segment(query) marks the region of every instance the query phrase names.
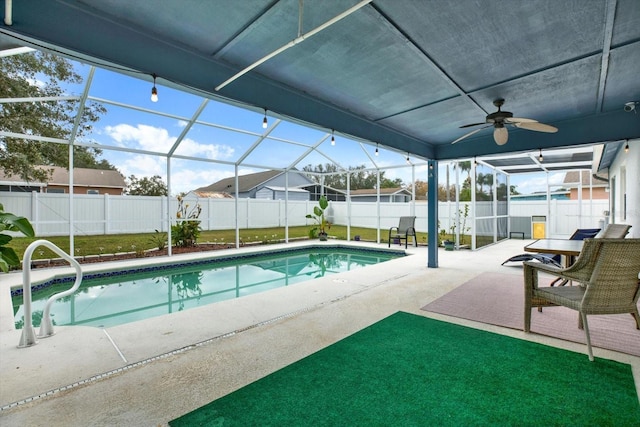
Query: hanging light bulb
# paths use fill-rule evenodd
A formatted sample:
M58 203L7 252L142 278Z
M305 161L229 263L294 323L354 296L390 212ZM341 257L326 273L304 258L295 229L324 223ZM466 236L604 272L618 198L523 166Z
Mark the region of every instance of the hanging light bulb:
M335 142L334 131L332 128L331 143L332 144L330 145L335 146Z
M411 164L410 162L409 153L407 153L407 155L406 160L407 164Z
M508 132L503 123L497 123L495 124L494 135L494 139L496 143L496 144L501 146L507 143L508 139Z
M375 156L378 156L379 154L378 144L377 142L375 152Z
M154 72L154 74L152 74L153 78L153 86L151 92L151 98L150 98L152 102L157 102L158 100L158 94L156 86L156 80L157 76Z
M268 110L264 109L264 116L262 124L263 129L266 129L268 125L267 115L267 111Z
M539 153L539 159L538 157L539 162L541 162L542 163L544 159L540 148Z
M626 140L626 144L624 149L626 154L627 152L628 154L629 149L629 145L628 140Z

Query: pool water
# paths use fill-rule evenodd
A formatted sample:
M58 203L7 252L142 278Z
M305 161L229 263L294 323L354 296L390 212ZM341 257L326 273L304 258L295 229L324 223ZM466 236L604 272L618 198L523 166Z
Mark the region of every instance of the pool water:
M86 275L80 288L73 295L57 300L51 307L53 325L79 325L99 327L108 327L171 313L257 293L382 262L405 255L403 252L395 252L334 247L325 249L312 248L293 250L192 263L172 268L138 269L133 273L114 272L110 274ZM63 284L52 284L32 293L33 325L39 326L46 301L52 295L70 288L75 276ZM24 322L22 295L13 295L15 327L21 329Z

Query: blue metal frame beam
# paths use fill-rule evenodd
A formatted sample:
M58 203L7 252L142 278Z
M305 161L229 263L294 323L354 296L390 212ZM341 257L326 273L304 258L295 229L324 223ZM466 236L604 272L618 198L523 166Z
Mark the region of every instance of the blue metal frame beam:
M434 160L428 161L427 205L428 227L428 268L438 268L438 162Z

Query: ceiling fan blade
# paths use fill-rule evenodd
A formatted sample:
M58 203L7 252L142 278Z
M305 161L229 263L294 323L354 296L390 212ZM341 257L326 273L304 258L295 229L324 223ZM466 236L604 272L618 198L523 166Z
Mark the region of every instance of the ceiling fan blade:
M557 132L558 130L556 127L549 125L537 122L524 122L520 123L515 123L516 127L534 131L553 133Z
M452 144L454 144L476 133L486 128L492 126L490 125L491 126L487 126L480 128L476 129L462 136L451 143Z
M486 122L478 122L480 123L476 123L464 125L459 127L460 128L464 128L486 124Z
M514 123L512 124L519 123L533 123L538 122L535 120L526 118L510 117L512 118L507 118L506 117L505 122L510 123Z

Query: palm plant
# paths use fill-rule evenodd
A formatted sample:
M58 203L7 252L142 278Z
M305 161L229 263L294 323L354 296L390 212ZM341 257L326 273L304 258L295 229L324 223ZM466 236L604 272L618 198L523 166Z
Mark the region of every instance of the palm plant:
M309 238L320 237L321 240L326 240L327 232L326 232L331 226L330 222L326 220L325 212L328 207L329 203L325 195L320 197L318 202L318 206L315 206L313 214L307 214L305 218L312 219L316 222L316 226L315 226L309 230Z

